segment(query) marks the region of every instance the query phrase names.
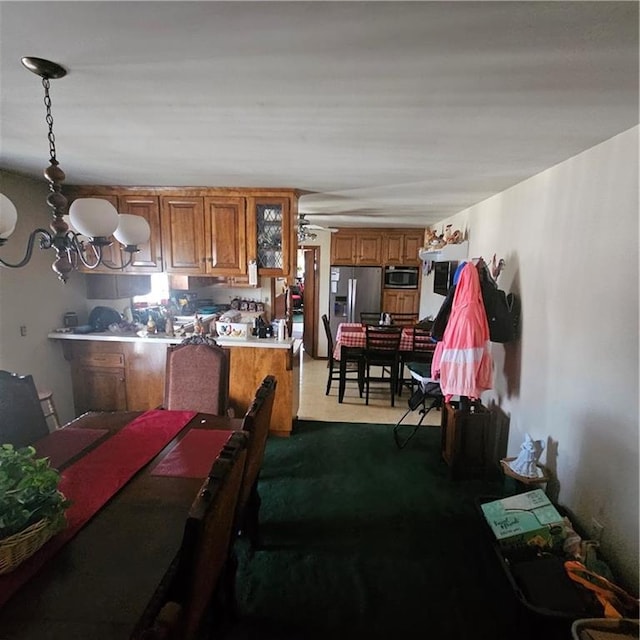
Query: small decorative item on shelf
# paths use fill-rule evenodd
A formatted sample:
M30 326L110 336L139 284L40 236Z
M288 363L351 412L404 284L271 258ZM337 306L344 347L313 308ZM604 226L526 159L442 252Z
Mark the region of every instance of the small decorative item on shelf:
M35 458L35 449L31 447L16 449L11 444L0 445L0 511L2 518L0 525L0 574L8 573L16 568L39 549L54 535L66 527L65 510L70 504L58 489L59 481L59 472L51 467L47 458Z

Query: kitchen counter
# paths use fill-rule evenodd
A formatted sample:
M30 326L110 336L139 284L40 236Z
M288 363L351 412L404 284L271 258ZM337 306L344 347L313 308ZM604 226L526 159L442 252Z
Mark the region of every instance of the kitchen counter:
M76 416L88 411L141 411L161 406L164 398L166 355L168 346L181 343L184 338L180 336L171 337L161 334L143 337L133 334L97 333L77 334L54 331L48 334L49 338L60 342L65 358L70 363ZM299 404L299 369L302 340L290 338L280 341L274 338L259 339L252 337L248 339L216 338L216 342L229 352L229 401L237 417L244 415L254 397L256 390L266 375L274 375L278 381L270 431L272 435L289 436L292 430Z
M48 338L58 340L75 340L109 342L142 342L172 344L180 344L186 336L168 336L164 334L155 334L142 337L132 333L95 332L84 334L77 334L55 331L48 334ZM279 342L276 338L260 338L250 337L246 339L237 339L212 336L218 345L225 347L245 347L279 349L288 349L294 346L294 351L298 352L302 341L291 337Z

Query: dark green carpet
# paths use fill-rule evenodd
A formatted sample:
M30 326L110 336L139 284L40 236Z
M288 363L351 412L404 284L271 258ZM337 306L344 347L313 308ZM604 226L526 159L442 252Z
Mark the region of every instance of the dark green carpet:
M503 493L502 484L472 480L450 481L440 455L440 428L422 427L404 450L396 449L390 425L325 423L301 422L291 439L269 439L260 481L262 546L252 554L244 541L237 544L239 563L237 589L241 616L255 638L348 638L522 639L523 623L519 606L488 542L473 499L477 496Z

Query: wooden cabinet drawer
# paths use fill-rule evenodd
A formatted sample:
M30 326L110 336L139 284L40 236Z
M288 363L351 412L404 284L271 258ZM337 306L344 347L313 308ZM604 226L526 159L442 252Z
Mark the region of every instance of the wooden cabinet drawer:
M125 363L124 354L120 353L106 353L97 353L83 354L79 359L79 365L85 367L124 368Z

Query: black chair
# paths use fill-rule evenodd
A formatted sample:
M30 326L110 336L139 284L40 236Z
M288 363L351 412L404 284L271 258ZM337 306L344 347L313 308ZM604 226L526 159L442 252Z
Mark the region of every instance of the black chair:
M411 375L405 383L404 376L404 371L405 365L413 362L431 366L436 343L431 339L431 331L417 326L412 328L412 349L408 352L401 352L400 357L400 369L398 391L398 395L401 397L402 387L408 384L412 393L414 392L415 380Z
M393 326L365 326L366 342L364 353L365 369L365 384L366 392L365 401L368 406L371 382L388 382L390 386L391 406L395 406L395 396L397 387L399 366L399 350L402 328ZM372 374L372 367L382 367L381 373L377 376ZM388 370L389 376L384 376Z
M360 312L360 322L364 325L380 325L381 314L380 312Z
M337 362L334 357L334 351L335 347L329 321L327 315L323 313L322 320L326 335L328 348L328 366L329 370L325 395L329 395L332 382L336 380L339 384L339 391L338 395L339 403L343 402L346 384L347 381L358 381L359 394L361 398L364 390L364 369L363 350L359 348L351 348L343 347L341 350L340 362Z
M391 321L393 325L401 326L405 327L415 325L418 321L418 313L400 313L392 312L388 315L390 315Z
M0 444L11 444L18 448L29 445L48 434L49 430L35 384L31 375L22 376L0 369Z

